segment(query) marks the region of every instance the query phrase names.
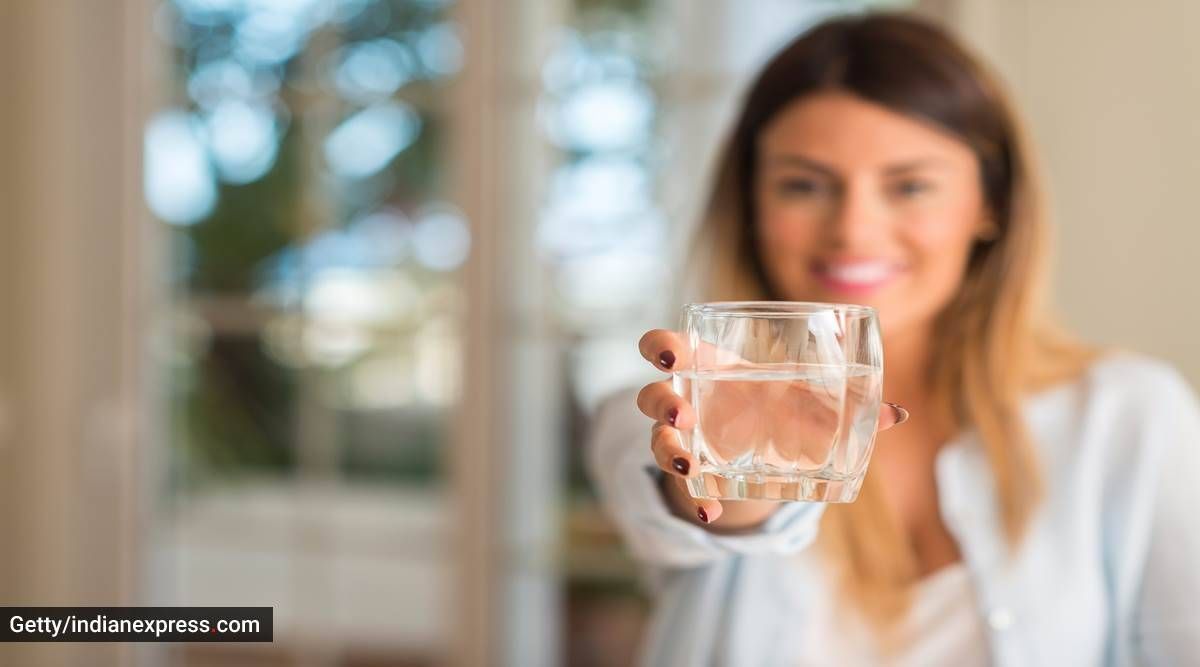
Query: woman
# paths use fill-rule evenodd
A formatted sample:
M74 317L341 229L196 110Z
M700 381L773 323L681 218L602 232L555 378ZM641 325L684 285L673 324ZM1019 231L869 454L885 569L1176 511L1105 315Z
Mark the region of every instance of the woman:
M658 601L643 658L651 665L1051 665L1200 664L1200 520L1188 511L1200 501L1200 412L1194 395L1178 374L1159 362L1124 354L1100 354L1054 331L1040 307L1046 224L1027 144L996 80L942 30L903 16L872 15L829 21L795 40L768 64L752 85L723 156L701 231L712 254L708 299L770 299L861 303L877 308L885 340L885 397L906 407L881 410L880 432L860 499L847 504L694 501L681 481L698 473L696 460L681 447L677 431L694 425L692 408L663 381L644 387L636 407L654 421L649 448L629 397L604 406L592 438L588 462L604 502L652 579ZM670 371L687 351L677 333L655 329L641 338L641 353L660 370Z

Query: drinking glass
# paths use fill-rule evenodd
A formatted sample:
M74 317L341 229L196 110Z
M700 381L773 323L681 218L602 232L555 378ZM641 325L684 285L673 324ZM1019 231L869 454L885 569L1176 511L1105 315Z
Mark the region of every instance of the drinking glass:
M698 498L853 502L857 496L874 444L882 390L882 348L876 310L860 305L793 302L722 302L688 304L683 308L682 324L691 356L672 373L674 390L691 403L697 417L693 428L681 430L683 444L698 462L700 474L687 480L690 494Z

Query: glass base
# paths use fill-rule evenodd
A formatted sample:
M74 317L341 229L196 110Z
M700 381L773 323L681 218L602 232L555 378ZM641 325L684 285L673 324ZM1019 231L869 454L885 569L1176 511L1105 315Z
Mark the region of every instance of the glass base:
M771 474L730 472L710 470L686 481L690 495L695 498L731 500L806 501L810 502L849 503L856 499L864 476L833 478L812 473Z

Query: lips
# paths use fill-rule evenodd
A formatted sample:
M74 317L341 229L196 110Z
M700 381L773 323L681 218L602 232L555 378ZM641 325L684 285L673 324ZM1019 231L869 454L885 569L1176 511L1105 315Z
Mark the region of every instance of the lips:
M903 265L890 260L870 259L866 260L819 261L814 262L811 268L814 276L828 289L835 291L861 294L879 289L894 280L904 269Z

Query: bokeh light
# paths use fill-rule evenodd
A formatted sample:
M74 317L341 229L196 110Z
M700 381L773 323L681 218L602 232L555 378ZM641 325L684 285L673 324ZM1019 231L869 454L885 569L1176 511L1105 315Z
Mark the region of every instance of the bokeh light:
M218 102L205 120L206 138L213 162L223 181L233 184L245 184L261 178L273 165L277 153L278 143L274 114L267 106L233 100Z
M334 173L344 178L359 179L369 177L382 169L399 153L415 141L421 128L420 116L407 105L399 102L388 102L371 106L348 117L329 134L324 143L325 158Z
M457 268L465 262L468 256L470 247L470 233L466 224L459 212L447 207L435 207L421 215L418 219L413 231L413 248L416 259L427 268L439 271L449 271Z
M194 119L183 111L171 110L159 113L148 122L144 137L144 189L147 203L152 212L161 219L171 224L188 225L201 221L214 209L217 197L214 175Z
M408 47L393 39L384 38L351 44L342 50L333 77L338 92L347 99L362 103L369 103L388 98L413 77L416 67L413 56Z

